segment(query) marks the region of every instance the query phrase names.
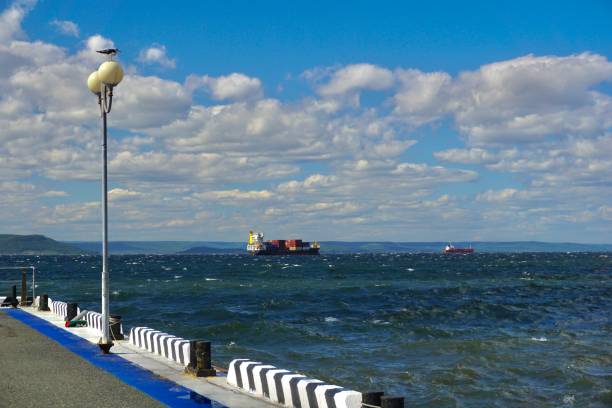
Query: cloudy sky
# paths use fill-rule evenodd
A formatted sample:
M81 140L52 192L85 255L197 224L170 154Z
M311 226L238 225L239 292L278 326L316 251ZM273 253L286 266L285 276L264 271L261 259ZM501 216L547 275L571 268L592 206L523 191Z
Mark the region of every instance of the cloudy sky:
M85 87L86 78L104 59L94 50L116 45L127 76L116 90L110 125L109 157L111 240L244 240L251 227L264 232L268 238L289 236L323 240L532 240L612 243L612 4L606 1L515 3L512 9L496 8L492 1L409 5L383 2L352 2L331 6L326 2L208 2L176 3L49 1L0 1L0 233L42 233L61 240L99 240L100 206L100 124L96 99Z

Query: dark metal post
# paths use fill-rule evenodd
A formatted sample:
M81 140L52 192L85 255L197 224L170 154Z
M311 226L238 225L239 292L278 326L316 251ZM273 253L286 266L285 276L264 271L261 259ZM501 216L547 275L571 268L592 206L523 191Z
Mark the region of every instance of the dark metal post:
M18 286L14 285L12 287L12 294L10 298L10 303L13 308L16 308L18 304L17 295L17 287Z
M67 310L66 314L65 321L69 321L76 317L78 313L77 311L78 309L78 304L76 303L68 303L67 306Z
M27 275L26 270L22 270L21 283L21 298L20 305L22 306L26 306L27 304Z
M121 320L122 322L121 316L117 315L110 315L109 319L110 331L111 336L113 340L122 340L125 338L124 337L121 331Z
M382 396L381 399L381 408L404 408L404 397L386 396Z
M198 377L205 377L216 376L216 370L212 368L211 359L211 344L209 341L193 340L190 343L190 348L189 365L186 367L185 372Z
M381 403L381 398L384 394L384 392L377 391L375 392L368 392L362 393L362 407L375 406L379 407Z
M46 294L44 294L40 297L38 310L41 311L48 311L50 310L48 306L48 295Z

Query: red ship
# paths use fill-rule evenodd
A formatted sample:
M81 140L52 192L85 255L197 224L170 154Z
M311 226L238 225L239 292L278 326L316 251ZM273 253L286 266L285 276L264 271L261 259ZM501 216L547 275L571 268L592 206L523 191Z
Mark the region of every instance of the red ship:
M443 252L446 253L455 253L462 254L473 253L474 249L470 246L469 248L458 248L449 243L444 249Z

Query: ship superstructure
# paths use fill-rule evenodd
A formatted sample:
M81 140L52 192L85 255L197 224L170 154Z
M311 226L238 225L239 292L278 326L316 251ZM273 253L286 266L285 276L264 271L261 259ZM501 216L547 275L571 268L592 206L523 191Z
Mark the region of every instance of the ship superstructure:
M311 242L306 242L299 239L278 240L264 241L264 234L251 231L249 233L249 240L247 246L247 251L254 255L319 255L320 246L319 243L315 241Z

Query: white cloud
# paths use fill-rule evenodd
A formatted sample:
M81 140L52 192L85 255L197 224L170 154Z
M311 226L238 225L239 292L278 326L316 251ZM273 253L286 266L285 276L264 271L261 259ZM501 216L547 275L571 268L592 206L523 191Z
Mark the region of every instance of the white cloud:
M37 214L38 223L49 225L63 225L72 223L92 221L97 214L96 210L100 207L100 203L96 202L84 202L86 203L63 204L59 204L51 208L43 207L41 213Z
M442 72L424 73L418 70L411 69L407 70L398 69L395 73L400 83L400 89L394 97L395 103L395 113L411 123L416 125L420 125L442 117L448 113L449 109L450 97L449 93L452 80L449 74Z
M606 94L597 91L593 88L604 81L612 80L612 64L604 56L586 53L562 57L529 55L505 61L484 65L479 70L463 72L454 80L447 73L424 73L414 70L397 70L402 86L394 98L396 114L409 122L417 125L449 115L453 116L457 126L473 145L540 142L551 136L562 137L569 135L595 135L612 126L612 99Z
M434 152L434 157L440 160L454 163L469 164L489 164L496 163L504 159L511 159L518 156L518 150L516 149L503 150L496 153L480 148L469 148L467 149L450 149Z
M511 188L507 188L500 190L488 190L484 192L477 195L477 200L486 202L495 203L506 202L512 200L519 200L532 198L538 195L537 193L528 191L522 191L517 189Z
M263 93L261 81L257 78L247 76L241 73L233 73L227 76L211 77L206 75L201 77L193 76L188 77L186 83L187 88L194 90L201 87L205 88L211 95L213 99L220 100L228 100L237 101L260 98L263 96Z
M201 199L207 199L228 201L232 202L237 200L240 201L245 201L268 200L274 196L274 194L267 190L260 190L242 191L238 189L231 190L226 190L212 191L204 193L196 193L194 196Z
M54 27L61 33L67 35L75 37L79 37L80 33L79 28L77 24L71 21L54 19L49 23Z
M84 43L85 47L75 56L82 63L90 65L93 71L105 60L95 51L111 48L116 48L113 41L99 34L95 34L87 38Z
M67 192L59 190L50 190L41 194L41 197L52 197L50 198L57 197L65 197L69 195Z
M339 69L333 73L329 82L319 87L318 90L319 94L327 97L340 96L364 90L382 90L390 88L394 82L393 74L390 70L375 65L364 63L345 66Z
M115 188L108 191L108 197L109 201L126 200L134 199L139 198L143 196L143 194L139 192L121 188Z
M14 39L23 38L26 37L21 28L21 23L29 11L33 8L37 1L34 0L16 0L6 9L0 14L0 43L4 44Z
M140 62L147 64L157 64L165 68L176 68L176 63L175 59L170 59L167 55L167 51L164 45L155 44L151 46L140 51L138 58Z

